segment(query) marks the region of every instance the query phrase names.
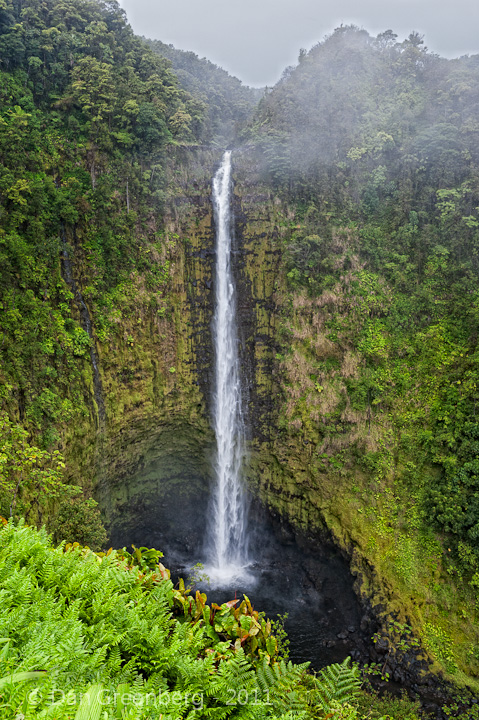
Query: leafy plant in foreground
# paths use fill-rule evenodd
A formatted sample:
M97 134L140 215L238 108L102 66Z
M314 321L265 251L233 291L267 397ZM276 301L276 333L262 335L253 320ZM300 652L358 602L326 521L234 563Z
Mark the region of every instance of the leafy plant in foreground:
M333 703L349 703L358 696L361 685L361 681L359 675L359 669L357 665L351 665L351 660L348 656L342 663L335 663L325 668L321 671L317 680L319 702L325 712L330 712Z
M187 595L183 587L174 589L167 570L159 563L161 552L140 548L130 555L124 551L97 554L76 544L54 548L46 532L10 522L0 530L0 595L2 606L0 617L0 675L7 679L0 683L0 720L10 720L18 715L25 720L99 720L150 720L192 718L263 720L276 717L309 718L328 707L345 715L356 694L358 681L355 668L346 663L326 669L316 678L307 674L307 664L297 665L279 659L270 624L254 610L248 600L209 607L203 594ZM96 699L100 692L102 700L100 716Z

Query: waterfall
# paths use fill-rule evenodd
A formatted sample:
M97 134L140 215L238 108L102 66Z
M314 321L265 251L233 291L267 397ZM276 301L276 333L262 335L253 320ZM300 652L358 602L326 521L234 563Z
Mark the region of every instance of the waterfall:
M246 498L242 480L242 469L245 449L240 380L236 315L236 296L231 267L231 152L227 151L223 157L222 163L213 180L213 199L216 224L216 273L215 311L213 326L215 373L215 389L213 405L213 417L217 448L214 467L216 479L212 507L208 540L209 565L206 572L214 583L221 584L242 576L248 561L247 538L247 513Z

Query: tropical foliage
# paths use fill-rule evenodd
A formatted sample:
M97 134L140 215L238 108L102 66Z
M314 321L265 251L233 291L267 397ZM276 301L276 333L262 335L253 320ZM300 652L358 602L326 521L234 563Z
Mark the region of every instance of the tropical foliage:
M142 272L144 305L158 309L168 276L168 262L161 237L168 149L194 145L202 131L204 107L181 88L167 61L148 49L140 39L134 36L117 2L99 0L55 2L3 0L0 4L0 187L1 336L2 360L0 375L3 406L39 437L40 446L45 449L59 443L59 428L73 421L82 422L92 413L82 385L86 362L95 352L95 344L106 339L135 296L135 277ZM99 378L87 379L99 386ZM151 256L159 258L152 268Z
M132 354L116 374L126 384L136 371L136 327L163 324L165 347L173 316L172 261L185 238L165 233L164 212L171 199L177 221L197 180L188 163L202 145L229 143L241 125L245 164L271 199L278 227L268 226L282 260L275 309L278 315L275 460L293 447L292 478L303 460L313 480L304 484L323 498L340 497L328 520L378 568L411 608L430 654L449 672L479 672L477 645L479 569L479 430L476 422L479 216L478 57L446 60L428 52L415 32L402 42L389 30L374 38L354 27L342 27L300 59L262 99L252 122L246 122L259 95L211 64L153 40L149 47L133 34L116 0L0 0L0 512L47 526L56 539L102 548L106 538L90 488L64 485L64 441L73 427L79 437L105 426L101 363L126 347ZM123 705L115 700L104 711L117 718L150 717L132 698L164 693L169 705L156 713L173 717L354 717L363 713L356 669L346 663L329 668L316 678L279 656L278 637L248 599L217 606L172 585L156 551L142 548L99 555L77 545L55 550L46 534L11 522L0 532L1 638L0 717L74 717L98 692L130 698ZM454 643L448 631L449 614L467 628ZM170 352L166 382L176 383L175 350ZM396 716L413 717L415 711L396 701ZM377 717L388 711L376 701Z
M201 135L202 142L213 143L221 148L234 141L240 129L245 125L263 94L263 90L246 87L237 79L205 58L200 59L195 53L177 49L158 40L145 40L150 48L157 54L170 60L174 71L181 85L205 106L206 116Z
M477 494L477 293L479 206L479 158L477 151L478 56L447 60L429 52L416 32L400 43L390 30L372 38L366 31L342 26L300 59L296 68L289 68L278 85L261 100L256 119L243 134L267 182L273 185L287 204L281 223L288 287L294 298L289 330L284 339L285 356L290 358L292 375L285 378L285 396L299 395L296 402L289 401L285 420L324 454L323 463L331 461L328 444L342 445L341 468L354 463L386 485L395 474L395 493L427 527L445 532L449 556L470 581L478 571ZM303 356L303 388L288 388L298 368L296 352ZM300 340L299 322L311 328L310 344ZM322 341L314 340L313 323L319 324Z
M286 716L293 718L359 717L354 705L359 691L358 669L347 662L327 668L317 677L307 674L307 665L296 666L278 658L269 623L253 611L246 598L236 610L237 601L209 608L200 593L189 597L182 587L175 589L156 552L142 549L132 554L113 551L99 555L77 544L54 548L45 532L10 523L0 529L0 591L3 609L0 618L0 717L9 720L13 717L34 718L140 719L145 718L273 718ZM244 639L256 638L255 650Z

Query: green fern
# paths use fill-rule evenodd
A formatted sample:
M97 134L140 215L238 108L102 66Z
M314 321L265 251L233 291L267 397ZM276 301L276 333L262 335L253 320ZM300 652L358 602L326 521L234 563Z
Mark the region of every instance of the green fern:
M290 660L286 663L284 659L272 665L268 663L266 657L257 670L257 684L264 698L271 703L275 711L283 716L285 712L292 711L301 714L307 710L307 699L302 682L304 674L309 666L309 662L295 666Z
M350 703L358 696L361 684L357 665L351 665L351 658L347 657L342 663L333 664L321 670L317 682L317 699L322 708L326 712L330 712L332 708L332 703Z
M129 701L123 706L105 707L109 720L145 720L163 715L171 720L274 720L279 717L294 720L312 717L314 713L309 686L313 686L317 705L322 707L351 698L357 685L356 670L345 664L326 669L317 680L306 674L307 664L297 665L283 660L276 662L264 654L260 660L232 641L220 641L211 636L208 623L183 614L179 618L173 614L175 591L170 580L149 571L142 572L113 552L102 558L83 548L54 548L46 533L10 522L0 533L0 657L3 675L44 671L37 701L31 691L36 681L11 683L1 690L0 720L22 715L27 720L71 720L79 710L79 698L100 685L111 697L122 687L123 694L143 698L161 693L165 699L164 706L152 709ZM200 709L192 699L195 694L202 699ZM63 697L54 694L55 688L62 688ZM171 699L179 694L182 702L176 703Z
M289 685L296 684L310 665L310 663L304 663L299 665L295 665L289 660L287 664L284 659L272 665L267 662L266 658L264 658L262 664L258 666L257 677L258 684L263 693L281 685Z

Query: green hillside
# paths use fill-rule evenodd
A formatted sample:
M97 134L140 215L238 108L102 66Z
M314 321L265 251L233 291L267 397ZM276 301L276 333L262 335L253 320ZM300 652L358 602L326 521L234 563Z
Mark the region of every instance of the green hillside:
M366 589L419 627L426 647L447 671L460 679L463 671L477 677L477 592L479 575L477 438L478 318L479 169L477 151L478 57L446 60L428 52L417 33L400 44L389 30L375 38L354 27L342 27L303 56L261 102L254 122L244 134L241 181L253 174L258 185L273 188L274 208L270 210L285 266L274 296L281 325L276 357L282 395L277 407L278 434L257 458L265 476L259 482L265 497L307 527L331 527L340 543L356 556ZM275 470L272 458L281 458L282 467Z
M289 415L316 444L329 434L349 435L346 457L357 461L371 477L392 479L404 486L412 515L447 534L447 542L457 567L476 586L479 555L477 515L477 459L479 426L476 421L479 207L479 158L477 148L478 57L449 61L427 52L417 34L398 44L390 31L375 38L355 28L341 28L307 54L264 100L248 137L261 158L261 172L272 181L293 212L283 243L288 287L300 317L302 304L306 318L313 307L320 308L324 349L313 350L313 336L304 337L305 384L311 388ZM323 378L332 383L335 374L340 385L327 413L313 424L307 399L320 402ZM381 434L383 446L368 450L362 437L351 443L350 434L362 414L366 417L368 435ZM348 354L349 369L340 366Z
M177 49L158 40L145 40L155 53L169 60L175 73L184 89L204 103L208 120L203 127L202 138L204 142L212 142L221 148L234 141L238 132L250 118L253 110L265 92L261 89L250 88L242 84L240 80L230 75L224 70L205 58L199 58L195 53Z
M91 423L103 424L105 416L97 343L106 342L134 307L150 313L166 313L164 294L169 280L172 246L164 241L163 214L168 193L174 193L174 183L167 184L168 165L176 153L196 145L204 122L204 107L181 88L168 63L149 50L127 25L124 14L116 2L8 2L0 4L0 163L0 191L2 211L0 220L1 300L1 408L15 424L4 418L2 429L9 466L1 491L1 511L7 516L12 510L12 491L21 473L22 427L34 436L34 446L46 451L62 449L67 428ZM17 511L45 514L49 488L38 477L24 480L40 492L41 504L32 510L30 494ZM50 457L37 455L30 462L41 474L49 465ZM131 332L122 331L127 346Z

